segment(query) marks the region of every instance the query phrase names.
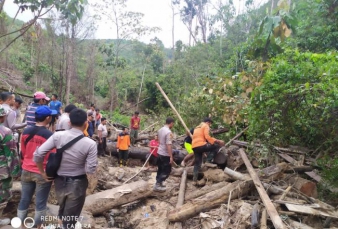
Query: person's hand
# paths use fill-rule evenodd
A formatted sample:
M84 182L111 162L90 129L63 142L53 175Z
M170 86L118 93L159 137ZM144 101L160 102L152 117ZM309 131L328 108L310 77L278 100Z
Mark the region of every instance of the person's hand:
M119 149L117 149L117 152L119 152Z
M102 139L100 139L99 142L102 143Z
M172 165L174 161L172 156L171 158L170 156L170 164Z
M51 182L55 179L52 177L48 177L46 173L45 172L41 174L45 181L50 182Z

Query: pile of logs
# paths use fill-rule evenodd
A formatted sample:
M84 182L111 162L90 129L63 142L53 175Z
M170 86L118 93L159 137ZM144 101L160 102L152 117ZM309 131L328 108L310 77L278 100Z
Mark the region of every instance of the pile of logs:
M171 175L166 182L167 191L163 193L152 192L155 181L156 173L145 170L140 171L140 167L132 168L127 167L121 168L112 167L109 163L110 158L99 159L99 181L89 181L97 188L88 190L84 208L81 214L81 224L97 228L201 228L205 229L214 228L276 228L280 229L289 228L333 228L338 225L338 212L333 206L318 200L317 183L321 181L320 177L312 166L307 164L304 151L293 148L277 148L276 164L263 168L259 168L255 159L249 160L245 149L249 145L244 142L234 141L232 145L220 151L218 157L225 161L223 167L217 164L205 163L201 168L199 182L194 186L191 180L193 167L185 167L173 168ZM149 148L133 147L131 152L135 151L135 158L143 159L138 152L149 153ZM57 215L57 205L48 204L48 215ZM16 193L20 192L20 184L16 183L15 187ZM114 146L109 149L116 155Z

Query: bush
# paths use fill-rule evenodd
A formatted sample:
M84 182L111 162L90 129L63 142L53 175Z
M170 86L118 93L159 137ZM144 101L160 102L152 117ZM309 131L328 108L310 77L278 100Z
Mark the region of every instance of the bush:
M253 91L249 113L250 132L257 138L270 144L281 145L286 145L293 144L310 147L314 149L321 145L324 149L333 148L338 148L338 121L337 117L338 111L338 55L335 51L323 54L308 53L299 53L298 51L290 50L274 58L271 65L264 76L262 85Z

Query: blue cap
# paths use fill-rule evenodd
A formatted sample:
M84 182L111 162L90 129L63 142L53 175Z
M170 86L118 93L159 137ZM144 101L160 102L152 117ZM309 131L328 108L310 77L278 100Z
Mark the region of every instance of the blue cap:
M55 110L51 110L48 106L44 105L37 107L35 112L35 116L36 115L40 117L45 117L53 115L57 115L58 112Z

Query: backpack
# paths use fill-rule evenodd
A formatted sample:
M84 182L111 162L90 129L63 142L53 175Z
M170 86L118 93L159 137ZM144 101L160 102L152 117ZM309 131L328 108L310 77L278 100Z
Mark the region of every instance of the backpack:
M56 178L57 176L57 172L60 166L62 159L63 152L71 146L77 142L85 136L81 135L80 135L69 142L59 149L57 149L56 153L51 153L48 158L47 164L46 165L46 169L45 171L47 176L49 177Z

